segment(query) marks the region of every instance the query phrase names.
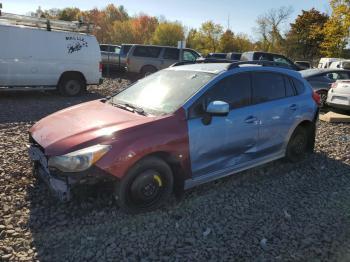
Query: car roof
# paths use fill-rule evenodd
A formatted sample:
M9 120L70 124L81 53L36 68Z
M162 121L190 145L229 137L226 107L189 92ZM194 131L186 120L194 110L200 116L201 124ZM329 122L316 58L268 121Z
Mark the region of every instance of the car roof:
M345 71L346 72L350 72L349 70L341 69L336 69L332 68L334 69L309 69L300 71L300 74L305 78L306 78L318 75L325 73L336 72L341 72Z
M230 63L197 63L193 64L190 64L178 66L170 67L165 70L186 71L193 71L209 73L216 74L220 74L228 71L228 67L229 67ZM238 67L231 69L229 69L229 71L237 70L244 71L250 71L255 70L262 71L266 71L282 73L290 75L300 79L301 77L300 73L296 71L288 69L277 67L262 66L260 65L252 64L246 63L248 64L243 64L238 66Z

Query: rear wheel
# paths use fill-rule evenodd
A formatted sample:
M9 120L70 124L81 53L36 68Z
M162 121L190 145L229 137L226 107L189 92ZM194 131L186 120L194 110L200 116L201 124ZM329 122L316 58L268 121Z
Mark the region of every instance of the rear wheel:
M70 75L63 76L59 83L58 88L59 91L61 95L68 96L75 96L79 95L86 90L86 84L84 80L81 76L74 74Z
M308 134L304 127L298 126L295 130L292 135L288 143L286 153L286 159L290 161L291 162L297 162L303 159L305 156L308 150L307 151L308 145Z
M151 74L152 74L158 70L153 66L144 66L141 71L142 76L145 77Z
M135 164L128 172L126 176L116 185L115 197L119 206L127 213L137 213L150 211L156 209L166 202L172 193L173 185L173 176L171 168L161 159L154 157L148 157Z

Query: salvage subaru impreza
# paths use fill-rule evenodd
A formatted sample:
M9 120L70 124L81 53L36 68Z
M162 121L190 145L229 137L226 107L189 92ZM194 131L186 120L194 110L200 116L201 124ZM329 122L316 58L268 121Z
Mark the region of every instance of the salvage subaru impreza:
M105 178L113 180L115 198L122 209L128 212L140 212L155 209L164 203L174 191L186 189L284 157L292 161L298 161L314 148L319 97L314 93L308 83L296 72L271 66L242 63L225 63L197 64L174 66L155 73L137 82L115 95L102 99L80 104L60 111L46 117L35 124L30 130L30 142L29 153L34 165L34 172L45 181L56 196L62 200L70 200L72 187L77 184L95 182Z

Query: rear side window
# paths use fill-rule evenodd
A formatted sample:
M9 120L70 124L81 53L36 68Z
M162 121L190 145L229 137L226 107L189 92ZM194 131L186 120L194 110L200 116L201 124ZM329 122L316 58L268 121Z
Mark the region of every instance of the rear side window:
M161 49L160 47L146 46L136 46L133 53L134 56L143 57L157 58L159 56Z
M253 95L252 99L254 104L261 103L282 98L285 97L285 90L284 77L281 75L268 72L259 72L253 74L253 81L252 85L253 89Z
M108 46L106 45L100 45L100 51L107 52L108 50Z
M123 55L126 55L129 51L132 45L123 45L121 48L121 52L119 52Z
M297 92L297 94L300 94L304 92L305 91L305 87L303 83L302 82L298 80L293 78L293 83L295 88Z
M292 80L288 77L284 77L285 81L285 87L286 97L294 96L295 94L294 86L293 85Z
M165 59L174 60L178 60L179 58L179 49L173 48L165 48L163 58Z

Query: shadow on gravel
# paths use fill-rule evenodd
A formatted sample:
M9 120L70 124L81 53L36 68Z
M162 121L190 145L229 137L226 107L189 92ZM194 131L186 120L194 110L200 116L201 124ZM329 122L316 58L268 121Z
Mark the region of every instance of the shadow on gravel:
M36 121L50 114L67 107L75 105L80 103L102 98L102 96L96 93L87 93L77 97L64 97L53 91L49 92L50 91L24 91L20 92L10 91L1 91L0 96L0 123L27 122Z
M104 185L78 190L78 198L67 204L60 204L48 196L49 192L43 183L38 182L26 192L30 205L30 216L29 225L38 259L42 261L104 261L139 260L143 258L147 260L179 260L202 261L206 259L261 261L308 261L329 260L347 261L350 251L350 166L328 157L324 154L316 153L300 164L290 164L283 161L277 161L197 188L185 193L184 199L178 202L171 202L168 207L150 213L132 216L123 214L116 206L110 194L112 190Z

